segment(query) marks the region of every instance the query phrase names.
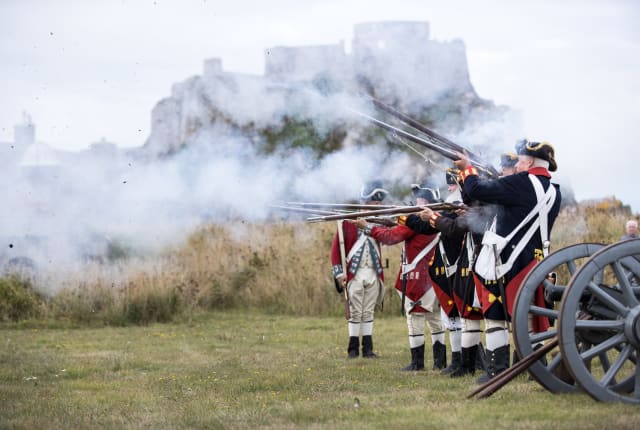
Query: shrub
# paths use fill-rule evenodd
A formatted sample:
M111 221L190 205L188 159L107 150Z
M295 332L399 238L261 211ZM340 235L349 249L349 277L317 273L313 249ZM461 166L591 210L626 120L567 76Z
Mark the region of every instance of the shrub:
M159 255L140 259L127 258L119 261L108 270L84 270L78 279L67 277L65 288L60 289L47 300L37 294L28 282L15 278L3 278L0 283L0 320L16 320L44 316L84 323L119 325L164 322L201 310L235 308L260 308L274 313L301 315L342 315L342 297L335 292L329 258L331 245L336 227L334 223L279 222L258 224L236 222L223 225L207 225L197 229L182 244ZM589 207L583 208L570 207L563 210L555 223L551 238L553 251L572 244L586 242L612 243L618 240L631 213L614 208ZM387 260L385 308L395 312L399 304L393 287L398 270L401 245L382 248L383 260Z
M0 278L0 320L4 321L8 320L15 321L39 317L41 313L44 302L43 296L35 291L30 280L22 278L16 274L5 278Z

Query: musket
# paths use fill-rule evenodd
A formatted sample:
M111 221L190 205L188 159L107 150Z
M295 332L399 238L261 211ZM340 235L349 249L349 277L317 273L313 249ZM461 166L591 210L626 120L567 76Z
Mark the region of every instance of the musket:
M377 209L387 209L391 208L398 207L398 205L382 205L366 204L344 203L327 203L305 202L286 202L285 205L306 208L330 208L338 210L368 209L372 210Z
M342 213L349 213L347 212L340 212L332 211L317 209L312 209L301 207L296 207L276 205L271 205L268 207L275 209L293 212L310 214L321 215L336 215Z
M500 254L497 248L497 244L492 244L493 249L496 275L496 280L501 298L503 312L505 316L505 320L507 328L507 335L511 330L509 319L507 300L505 290L504 282L502 277L498 275L498 266L501 265Z
M405 317L405 302L406 298L407 278L407 274L405 273L406 259L406 244L403 244L401 255L401 311L401 315Z
M378 126L393 133L398 136L403 137L431 150L432 150L453 161L460 159L460 152L452 149L446 148L430 140L424 139L408 132L353 109L348 109L352 112L364 118ZM475 160L470 159L470 161L478 170L483 172L490 177L499 177L494 168L474 159Z
M383 111L388 113L397 118L404 123L417 130L429 136L429 137L455 151L462 153L466 151L470 158L470 160L479 160L480 158L460 145L435 132L416 120L400 112L394 108L374 98L370 97L370 99L374 105ZM499 176L499 172L489 164L487 168L491 170L495 177Z
M345 277L348 277L347 271L346 260L346 254L344 237L343 224L342 220L337 220L338 229L338 233L341 263ZM350 313L350 302L348 290L348 283L341 287L343 288L344 299L345 313L345 318L349 321L351 316ZM335 282L341 282L337 279L335 279Z
M435 211L464 209L466 206L460 204L448 203L435 203L419 206L401 206L392 208L376 210L352 212L348 213L313 217L307 218L307 222L319 222L343 219L352 219L363 218L382 215L392 215L407 214L419 212L427 208L429 208Z
M352 212L342 212L330 211L314 209L310 209L302 207L294 207L275 205L270 205L271 208L276 209L293 212L310 214L318 216L323 216L344 215L354 213ZM398 224L387 217L366 217L365 220L372 223L388 226L394 226Z

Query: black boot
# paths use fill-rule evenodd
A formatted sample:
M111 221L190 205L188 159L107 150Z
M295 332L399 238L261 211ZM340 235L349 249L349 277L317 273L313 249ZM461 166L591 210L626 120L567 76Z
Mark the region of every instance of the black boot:
M436 341L432 346L433 356L434 362L433 366L433 370L442 369L447 368L446 351L446 346L442 343L440 341Z
M458 369L454 371L449 374L450 377L460 377L475 374L476 366L476 359L478 351L478 344L468 348L462 348L461 353L461 365Z
M491 378L487 370L484 370L481 375L477 378L477 384L482 385L489 381Z
M443 375L447 375L459 369L461 365L461 353L462 352L458 351L456 352L452 352L451 359L451 364L446 368L441 371L442 376Z
M503 372L509 368L510 356L510 349L509 345L504 345L491 352L490 357L490 362L492 363L493 369L495 373L492 377L499 374Z
M425 344L417 347L411 348L412 362L401 370L405 371L417 371L424 370L424 360Z
M373 350L372 336L368 335L362 337L362 356L365 358L373 358L378 356L373 352Z
M357 358L359 355L359 340L357 336L350 336L349 340L348 349L348 357L351 358Z
M510 354L510 350L509 345L505 345L493 350L487 350L487 361L486 378L478 378L478 383L482 384L488 382L488 381L509 368Z

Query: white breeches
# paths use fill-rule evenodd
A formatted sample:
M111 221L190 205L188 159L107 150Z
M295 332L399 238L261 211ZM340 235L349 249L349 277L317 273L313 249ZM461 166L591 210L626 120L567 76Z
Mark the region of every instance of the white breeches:
M380 289L379 279L374 269L368 268L360 268L353 279L347 284L350 305L351 323L359 323L372 322L374 319L374 314L375 306L377 302Z

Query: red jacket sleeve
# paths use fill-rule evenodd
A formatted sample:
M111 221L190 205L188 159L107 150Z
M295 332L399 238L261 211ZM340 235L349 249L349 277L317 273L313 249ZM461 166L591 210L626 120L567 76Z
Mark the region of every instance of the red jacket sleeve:
M372 237L381 243L387 245L393 245L404 241L414 236L417 233L405 225L399 225L392 227L376 226L371 229L371 237Z

